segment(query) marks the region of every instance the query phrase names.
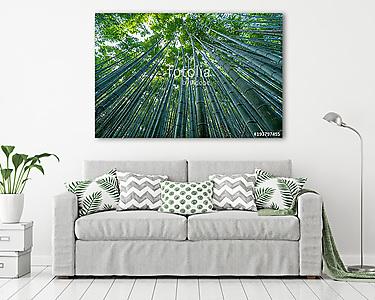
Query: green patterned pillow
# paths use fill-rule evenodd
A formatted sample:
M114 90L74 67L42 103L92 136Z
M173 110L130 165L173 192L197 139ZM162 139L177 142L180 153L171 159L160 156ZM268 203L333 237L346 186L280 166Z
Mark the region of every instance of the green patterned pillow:
M188 215L211 212L213 207L212 201L213 187L213 183L210 181L205 181L200 183L190 182L185 182L181 183L179 182L165 181L161 183L161 196L162 204L158 212L174 213L184 215Z
M258 209L269 208L279 210L290 209L294 207L295 201L299 193L307 180L307 178L298 178L278 177L274 176L267 172L260 169L256 169L255 172L257 176L255 187L255 194L256 204Z
M114 169L105 174L92 180L76 181L65 183L67 190L75 194L77 198L78 202L78 213L79 217L101 211L111 210L116 209L119 199L119 191L118 184L116 176L116 170Z

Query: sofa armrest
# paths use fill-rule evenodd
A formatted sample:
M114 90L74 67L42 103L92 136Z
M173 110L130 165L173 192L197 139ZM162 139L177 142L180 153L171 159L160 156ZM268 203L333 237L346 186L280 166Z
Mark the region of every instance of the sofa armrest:
M299 243L300 261L300 275L313 276L320 275L322 268L322 198L317 192L304 190L299 196L297 202L297 214L300 221L300 239Z
M53 251L53 274L57 276L74 276L75 272L75 235L74 231L75 221L78 216L78 208L76 196L73 193L68 192L61 194L54 197L53 218L53 239L52 243Z

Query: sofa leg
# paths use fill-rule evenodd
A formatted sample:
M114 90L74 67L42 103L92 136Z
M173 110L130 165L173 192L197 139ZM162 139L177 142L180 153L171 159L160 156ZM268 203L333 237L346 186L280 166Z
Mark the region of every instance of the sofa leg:
M320 279L320 276L306 276L306 279Z

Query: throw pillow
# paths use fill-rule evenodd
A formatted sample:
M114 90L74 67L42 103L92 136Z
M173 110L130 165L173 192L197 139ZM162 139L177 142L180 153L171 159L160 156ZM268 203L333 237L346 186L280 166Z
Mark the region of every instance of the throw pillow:
M117 170L113 170L103 175L98 177L93 180L75 181L65 183L67 190L75 194L77 198L78 204L78 215L81 216L88 215L96 212L116 209L117 205L119 201L119 192L117 180L115 175Z
M144 175L128 172L121 172L117 171L117 177L119 181L120 195L120 201L118 207L119 210L135 210L139 209L146 210L156 210L160 207L161 203L161 190L160 183L168 179L168 176L158 175Z
M215 208L219 210L228 209L246 210L257 211L255 200L253 193L254 188L256 180L256 174L245 174L241 175L212 175L208 178L214 183L213 188L213 204Z
M169 181L164 181L161 185L162 192L161 196L162 202L159 212L174 213L184 215L189 215L201 213L211 212L213 207L212 201L213 185L212 181L207 181L199 183L191 182L186 182L182 183Z
M256 204L258 209L266 208L270 208L278 210L285 209L291 209L294 207L295 201L300 191L303 187L308 178L296 178L278 177L274 176L267 172L260 169L256 169L257 181L256 179L255 192Z

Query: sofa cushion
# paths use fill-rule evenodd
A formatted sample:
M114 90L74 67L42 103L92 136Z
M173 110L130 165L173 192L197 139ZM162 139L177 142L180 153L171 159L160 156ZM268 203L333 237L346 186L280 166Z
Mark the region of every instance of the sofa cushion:
M102 212L78 218L75 223L75 232L77 239L93 241L94 240L186 240L187 234L186 217L177 215L162 213L156 211L138 210L136 211L123 211L119 212L113 211Z
M207 214L190 216L188 219L188 240L240 240L247 239L252 240L256 239L261 240L299 240L300 235L298 218L294 216L258 216L257 212L229 210L227 211L219 211Z

